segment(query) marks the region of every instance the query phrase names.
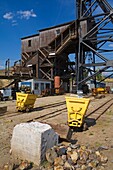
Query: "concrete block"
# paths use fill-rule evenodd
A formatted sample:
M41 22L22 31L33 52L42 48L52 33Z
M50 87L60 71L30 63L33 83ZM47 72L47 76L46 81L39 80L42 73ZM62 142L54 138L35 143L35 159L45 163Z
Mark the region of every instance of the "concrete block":
M29 123L22 123L15 126L13 130L13 133L11 141L11 148L13 157L18 158L23 160L27 160L34 163L34 164L39 165L45 160L45 158L46 150L58 144L58 136L54 131L51 126L47 124L43 124L38 122L33 122Z

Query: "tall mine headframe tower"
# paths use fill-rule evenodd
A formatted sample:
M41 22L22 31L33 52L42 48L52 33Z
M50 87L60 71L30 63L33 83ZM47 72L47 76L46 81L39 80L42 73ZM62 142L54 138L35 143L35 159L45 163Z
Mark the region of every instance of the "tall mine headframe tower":
M78 33L78 46L76 46L76 71L77 89L81 89L81 85L85 82L91 79L93 79L96 86L96 76L101 73L104 72L111 72L109 76L113 74L113 69L112 71L113 63L113 43L112 45L113 39L113 9L109 3L105 0L76 0L77 23ZM86 74L86 70L88 70L88 74ZM111 46L112 48L109 47Z

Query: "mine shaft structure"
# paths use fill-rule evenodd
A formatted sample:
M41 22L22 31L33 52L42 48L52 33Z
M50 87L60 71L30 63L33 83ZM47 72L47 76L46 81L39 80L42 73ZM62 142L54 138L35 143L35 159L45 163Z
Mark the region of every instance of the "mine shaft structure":
M29 37L22 38L22 64L24 67L29 66L31 65L33 72L34 77L41 79L48 79L52 81L54 81L54 76L59 76L67 81L69 81L70 74L74 72L75 74L75 60L74 62L69 59L68 55L71 53L75 53L75 46L77 43L77 25L75 19L74 21L56 26L41 30L40 31L39 35L37 35ZM30 47L27 46L29 41L32 41L32 46ZM56 35L57 30L59 33Z
M92 79L94 80L95 87L96 85L96 77L97 75L102 73L103 72L111 72L111 76L113 72L112 68L113 66L113 48L110 48L110 45L113 41L113 9L109 3L105 0L76 0L77 23L78 33L78 46L76 46L77 51L76 54L76 73L77 89L81 89L82 84L83 84L89 80ZM89 73L90 71L90 74L85 75L85 73L87 69ZM88 27L84 28L84 23L87 22L86 26ZM85 31L82 30L86 29L86 33L84 34ZM111 47L113 47L112 44Z
M72 74L76 80L76 90L81 89L83 84L89 80L93 80L96 88L96 79L98 75L104 72L111 72L108 76L113 75L113 40L113 9L110 4L107 0L75 0L76 6L76 15L77 13L76 19L67 23L62 24L52 27L44 29L38 31L38 34L32 35L27 37L23 37L21 40L22 45L21 62L19 67L16 63L13 68L14 72L14 76L10 76L9 71L9 59L6 63L5 78L12 78L16 79L21 77L25 78L27 75L27 78L31 78L35 77L39 79L48 79L53 82L55 76L60 76L67 84L69 87L69 80ZM71 61L68 55L73 53L75 54L75 61ZM4 77L2 75L0 78Z
M112 47L113 47L112 43L113 39L113 9L109 3L105 0L76 0L76 12L77 16L75 20L70 22L59 25L52 27L40 30L38 34L22 38L22 56L21 61L22 67L26 68L30 66L33 72L33 76L39 79L48 79L53 81L55 76L59 76L65 80L69 86L69 80L72 74L74 75L76 80L76 88L77 90L81 89L83 84L89 80L93 80L96 87L96 79L98 75L104 72L111 72L111 76L113 71L112 69L113 65L113 51ZM68 56L73 53L75 54L75 61L71 61Z

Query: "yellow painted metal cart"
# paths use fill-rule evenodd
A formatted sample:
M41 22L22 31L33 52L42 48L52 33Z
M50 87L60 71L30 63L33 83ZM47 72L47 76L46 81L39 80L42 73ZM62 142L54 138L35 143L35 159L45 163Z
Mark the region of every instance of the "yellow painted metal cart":
M85 130L87 126L84 122L85 115L90 101L90 99L86 98L69 97L66 97L66 102L68 113L68 124L69 128L66 139L69 140L71 139L74 128L79 128L83 127L84 131Z
M33 109L35 101L36 101L37 96L34 94L29 94L17 92L16 95L16 109L19 111L26 111L27 112Z
M66 97L66 102L68 113L68 123L69 127L81 127L83 125L84 121L84 117L88 107L90 100L91 99L85 98L70 97Z

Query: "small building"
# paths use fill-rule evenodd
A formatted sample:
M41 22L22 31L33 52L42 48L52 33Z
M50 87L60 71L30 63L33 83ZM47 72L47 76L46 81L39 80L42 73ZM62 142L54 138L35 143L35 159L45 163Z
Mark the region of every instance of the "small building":
M31 80L27 80L25 81L19 82L19 88L25 87L23 88L28 87L29 87L32 93L33 92L35 93L33 94L40 95L41 95L42 91L47 89L51 89L51 81L50 80L38 79L29 79Z
M112 90L113 88L113 78L109 78L105 79L105 83L107 87L108 85Z
M4 88L0 90L0 99L2 100L6 100L10 99L12 95L12 91L10 87L6 87L8 88Z
M89 90L90 90L94 88L95 88L94 81L95 80L90 80L86 82L88 83L87 84L89 88ZM97 88L101 87L104 88L106 86L105 83L106 82L102 82L96 81L96 86Z

